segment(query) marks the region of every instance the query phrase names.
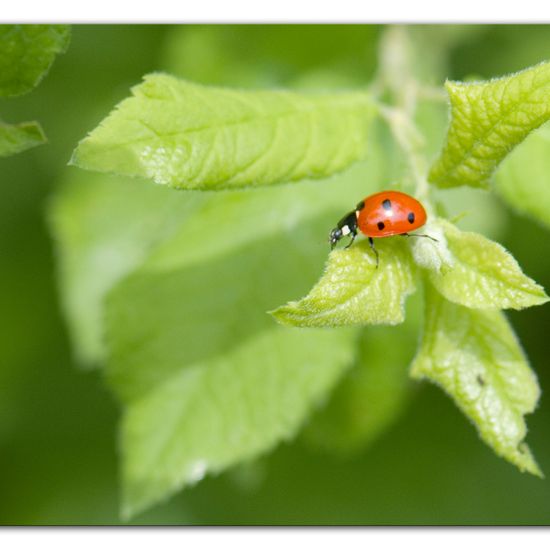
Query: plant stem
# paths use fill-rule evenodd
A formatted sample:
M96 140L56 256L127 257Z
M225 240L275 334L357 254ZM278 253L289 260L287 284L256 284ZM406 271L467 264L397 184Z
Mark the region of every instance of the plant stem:
M406 27L400 26L392 26L387 29L382 37L380 47L379 72L376 85L377 90L387 89L393 98L394 106L388 106L380 102L379 106L381 115L387 122L394 137L404 154L412 177L415 184L415 195L431 209L428 199L429 189L427 178L428 164L426 157L423 151L425 143L424 138L414 122L414 118L419 97L427 92L418 82L412 73L410 67L409 53L411 49Z

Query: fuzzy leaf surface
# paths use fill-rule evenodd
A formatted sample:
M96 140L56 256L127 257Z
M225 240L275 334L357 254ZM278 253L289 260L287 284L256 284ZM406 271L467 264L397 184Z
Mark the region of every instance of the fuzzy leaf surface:
M162 74L152 74L144 77L144 82L132 88L132 97L121 102L109 116L80 143L73 155L72 163L86 169L147 178L157 183L184 189L221 189L268 185L308 178L324 178L342 170L354 162L365 157L367 131L373 110L369 97L364 93L320 94L304 94L282 91L245 91L199 85Z
M56 56L66 50L70 39L70 27L66 25L0 25L0 96L6 97L20 95L29 91L36 86L48 71Z
M452 266L445 266L438 270L430 271L430 280L436 289L448 300L467 307L481 309L520 309L548 302L548 297L543 288L524 274L513 256L499 244L477 233L460 231L456 226L440 218L437 222L443 229L453 261Z
M411 373L414 378L427 378L444 389L476 427L481 437L496 453L517 466L520 470L541 476L541 472L524 440L527 431L524 416L535 409L540 392L536 377L531 369L514 333L502 312L470 309L449 302L428 284L426 292L426 312L423 338L420 349L413 363Z
M46 142L47 141L40 125L36 122L28 122L16 124L7 124L0 121L0 157L9 156L26 150Z
M499 164L515 146L519 144L531 131L537 128L550 118L550 62L545 62L515 74L486 82L474 83L446 82L451 105L451 121L443 151L432 167L429 177L432 183L443 188L464 185L476 187L488 187L490 178Z
M375 257L366 240L360 241L348 249L336 250L331 253L323 275L307 296L298 301L290 302L270 312L280 323L292 326L307 327L326 327L377 324L397 324L403 322L405 297L415 291L414 268L409 252L403 241L396 238L381 240L376 245L380 255L380 264L377 270Z

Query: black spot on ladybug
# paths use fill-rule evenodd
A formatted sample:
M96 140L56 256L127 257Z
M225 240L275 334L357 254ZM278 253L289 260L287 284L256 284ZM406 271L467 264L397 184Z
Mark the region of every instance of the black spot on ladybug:
M389 199L385 199L382 203L383 208L388 211L391 210L392 206L391 202Z
M379 222L378 221L377 226L380 231L384 229L385 228L385 224L383 222Z
M356 211L359 211L363 209L365 205L364 201L362 201L358 203L356 207Z
M415 216L414 212L410 212L407 217L409 223L412 224L413 224L415 220Z

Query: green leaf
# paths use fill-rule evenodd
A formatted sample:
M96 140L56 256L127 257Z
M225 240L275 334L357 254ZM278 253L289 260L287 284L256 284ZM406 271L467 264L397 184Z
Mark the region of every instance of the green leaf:
M256 201L251 207L255 217L249 211L244 215L232 193L217 194L177 192L140 181L70 169L49 208L49 223L56 245L61 296L77 359L85 365L99 364L104 358L103 297L113 285L140 265L153 248L182 225L189 223L190 237L180 245L198 260L239 248L243 244L280 231L296 220L318 215L332 202L335 208L326 217L326 226L312 244L318 250L327 251L326 235L331 226L356 199L358 194L376 191L375 183L388 178L387 172L391 167L384 150L373 143L373 155L367 165L359 163L329 182L304 183L290 193L282 187L274 188L275 195L256 195ZM279 210L265 207L274 198L282 205L279 193L285 196L282 218ZM214 235L225 231L226 239L205 239L205 233L213 231L204 227L214 228ZM204 202L199 218L190 218L189 214ZM296 195L306 192L306 201L297 200Z
M524 440L527 430L523 416L534 411L540 392L537 381L516 338L503 313L498 311L474 310L456 305L446 300L430 286L426 284L426 317L422 344L412 367L412 376L416 378L426 377L440 386L451 396L457 405L475 425L482 439L498 454L517 466L520 470L541 476L541 472Z
M47 73L57 54L62 53L66 50L70 39L70 27L66 25L0 25L0 96L8 97L24 94L36 86Z
M446 86L451 102L451 122L444 149L430 171L430 181L440 187L452 187L462 185L477 187L487 187L492 173L509 152L531 132L550 118L550 62L546 62L507 77L480 83L471 83L447 82Z
M49 207L49 223L55 239L62 299L77 358L81 363L89 365L101 362L105 355L102 324L104 296L113 285L142 263L152 248L178 228L204 198L188 192L184 194L153 186L141 181L130 181L105 175L70 169Z
M212 195L176 232L153 250L145 263L113 288L106 300L106 332L109 351L106 380L125 406L122 434L123 508L126 515L134 514L196 481L206 473L220 471L271 449L276 443L294 436L315 406L326 397L346 369L351 366L355 354L354 331L295 330L278 326L265 312L280 303L288 293L302 293L311 285L329 249L326 237L331 226L348 204L349 200L377 180L372 171L361 163L328 182L305 182L289 192L287 186Z
M310 410L331 388L353 358L349 339L333 331L329 333L311 332L306 335L290 329L275 328L256 332L242 344L210 357L198 358L193 362L181 364L178 372L163 382L154 382L146 395L130 404L124 414L122 430L124 502L122 515L129 517L185 486L201 480L207 472L215 473L270 450L277 443L294 435ZM190 337L180 332L180 338L185 345L190 342ZM142 352L147 352L153 344L145 343Z
M0 121L0 157L9 156L26 150L46 142L47 141L40 125L36 122L28 122L12 125Z
M513 256L500 245L477 233L460 231L457 227L440 218L436 223L443 228L448 247L452 255L452 264L437 271L429 271L429 278L436 289L448 300L467 307L485 309L520 309L545 303L549 300L543 288L524 274Z
M314 277L329 245L315 246L319 233L326 234L326 224L340 208L334 198L335 184L319 188L318 184L306 183L293 193L281 188L217 195L153 253L144 265L115 287L107 299L107 336L110 352L107 372L109 384L126 406L122 431L124 513L130 516L198 480L207 472L217 472L269 450L279 441L293 437L315 405L327 394L354 359L353 331L299 331L278 326L264 311L273 308L289 292L302 292ZM348 182L354 187L362 180L354 177Z
M405 297L415 291L414 267L404 241L399 239L385 239L376 244L380 257L380 264L377 270L375 256L366 240L357 243L348 249L336 250L331 253L323 276L306 297L296 302L291 302L270 312L280 323L292 326L309 327L328 327L373 324L397 324L403 322Z
M342 170L354 162L365 157L367 128L373 111L371 100L364 92L308 95L281 91L244 91L203 86L162 74L152 74L145 77L144 82L132 89L133 96L123 101L76 149L71 162L85 169L149 178L158 183L186 189L216 189L266 185L309 178L324 178Z
M506 202L511 208L520 213L528 215L550 228L550 125L546 124L534 132L505 159L495 176L495 190Z
M312 419L304 431L304 439L314 447L339 455L348 456L360 451L372 443L394 423L403 412L409 400L411 387L408 371L416 350L418 327L416 322L410 322L411 309L407 306L407 321L396 327L370 327L363 330L359 339L357 358L352 368L345 375L326 404Z

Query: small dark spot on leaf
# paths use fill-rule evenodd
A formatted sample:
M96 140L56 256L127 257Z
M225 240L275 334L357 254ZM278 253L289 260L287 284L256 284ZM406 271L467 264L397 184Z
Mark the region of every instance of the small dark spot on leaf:
M477 377L477 381L479 385L483 387L486 384L485 380L482 375L478 374Z

